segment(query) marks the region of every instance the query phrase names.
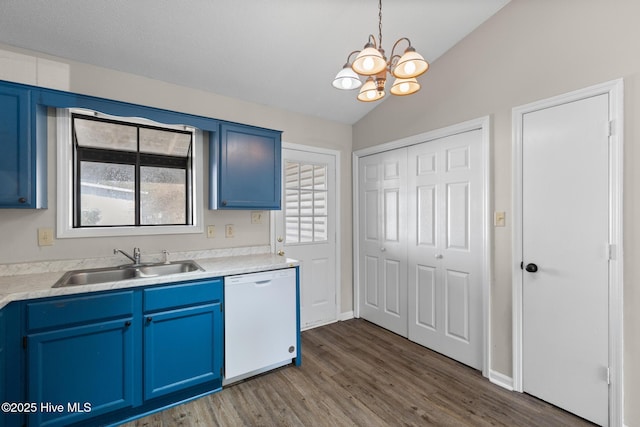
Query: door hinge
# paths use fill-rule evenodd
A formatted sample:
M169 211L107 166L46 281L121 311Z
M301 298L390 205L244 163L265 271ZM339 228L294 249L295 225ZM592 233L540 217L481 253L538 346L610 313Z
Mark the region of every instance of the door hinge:
M610 385L611 383L611 368L609 367L607 367L607 373L606 371L607 381L607 385Z
M26 349L27 347L27 336L23 336L22 339L22 345L23 349Z
M223 369L221 366L220 371L220 377L223 377Z
M615 133L615 122L612 120L611 119L608 123L608 136L613 136Z
M616 245L609 244L608 247L608 260L614 260L616 259L615 246Z
M220 312L224 312L223 308L223 304L221 302L220 307Z

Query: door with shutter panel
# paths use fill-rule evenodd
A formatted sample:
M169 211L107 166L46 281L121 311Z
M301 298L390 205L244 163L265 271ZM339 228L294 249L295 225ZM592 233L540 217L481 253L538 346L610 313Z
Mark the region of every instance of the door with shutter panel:
M275 212L275 250L286 256L300 261L300 279L301 297L300 301L301 329L305 329L336 321L338 316L337 297L336 293L339 282L336 275L337 266L336 251L336 156L331 154L288 148L282 150L283 158L283 209Z

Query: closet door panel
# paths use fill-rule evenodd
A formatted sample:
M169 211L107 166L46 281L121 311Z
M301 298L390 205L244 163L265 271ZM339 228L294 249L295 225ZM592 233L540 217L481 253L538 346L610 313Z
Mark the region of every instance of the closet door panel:
M360 316L372 322L403 336L407 336L407 252L406 211L406 148L363 157L359 161L359 219L360 251L359 255L361 289L360 296Z
M481 131L477 130L445 137L415 145L409 148L408 164L415 164L416 168L409 168L407 183L409 194L416 194L415 201L409 200L408 234L417 238L409 238L408 254L409 294L415 297L415 301L409 303L408 338L418 343L478 369L482 368L482 351L484 339L482 333L482 201L484 196L482 192ZM426 293L423 272L428 268L434 281L433 288ZM433 243L428 237L427 229L433 230ZM425 314L433 316L433 322L425 321Z

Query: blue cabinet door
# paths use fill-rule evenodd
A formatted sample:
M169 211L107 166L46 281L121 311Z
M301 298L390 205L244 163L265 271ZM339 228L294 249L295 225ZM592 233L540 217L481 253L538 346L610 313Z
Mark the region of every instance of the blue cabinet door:
M24 365L23 330L20 326L21 318L21 302L13 302L0 309L0 402L25 402ZM24 426L26 418L23 412L0 411L0 427Z
M7 385L6 376L5 372L7 364L6 343L6 321L5 310L0 309L0 402L6 402L7 398L5 392ZM0 426L5 426L6 423L4 411L0 411Z
M135 325L132 317L83 325L28 335L27 347L28 371L28 402L37 402L39 406L38 411L29 415L29 425L38 426L63 426L107 413L119 409L133 406L135 395L135 386L134 331Z
M144 330L144 397L145 401L193 386L221 378L223 337L222 314L220 301L208 304L159 312L146 315Z
M212 184L211 207L221 209L280 209L281 203L281 132L230 123L225 123L220 126L219 144L220 142L219 159L214 158L217 150L212 150L211 165L218 165L217 196L215 192L215 179ZM211 167L212 173L215 174L216 167Z
M30 185L31 166L30 161L32 154L31 141L30 90L3 84L0 88L0 175L2 183L0 187L0 207L24 207L32 203L33 196Z

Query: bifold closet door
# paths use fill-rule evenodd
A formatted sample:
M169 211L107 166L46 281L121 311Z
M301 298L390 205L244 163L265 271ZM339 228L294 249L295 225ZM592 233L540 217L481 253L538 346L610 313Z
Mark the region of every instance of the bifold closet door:
M359 239L360 313L361 317L405 337L407 336L407 286L406 177L407 149L399 149L363 157L359 161Z
M482 136L480 129L450 136L409 147L407 172L408 234L408 336L411 340L477 369L482 369L483 355L482 284L482 261L483 241L482 228L483 191L482 187L483 171L481 150Z

